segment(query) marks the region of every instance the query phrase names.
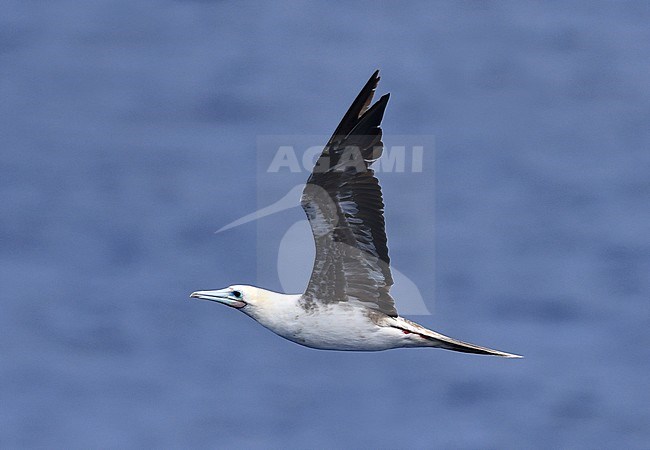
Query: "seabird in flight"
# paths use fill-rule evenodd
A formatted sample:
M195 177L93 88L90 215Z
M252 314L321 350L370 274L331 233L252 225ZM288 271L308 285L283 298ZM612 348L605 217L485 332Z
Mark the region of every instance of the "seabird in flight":
M302 192L301 205L307 215L315 241L315 262L306 291L302 294L288 295L246 285L234 285L224 289L193 292L190 297L213 301L238 309L278 335L296 343L317 349L359 351L375 351L405 347L428 347L513 358L521 356L468 343L446 336L399 316L389 291L393 283L390 269L381 190L371 165L380 157L383 150L381 123L389 97L388 93L370 106L379 78L376 70L353 102L322 152Z

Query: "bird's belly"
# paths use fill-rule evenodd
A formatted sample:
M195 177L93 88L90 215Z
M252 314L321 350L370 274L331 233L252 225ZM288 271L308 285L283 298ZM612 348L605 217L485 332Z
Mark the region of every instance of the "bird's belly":
M324 310L308 313L300 314L284 326L267 326L275 333L287 339L302 345L313 348L331 350L370 351L379 351L403 346L403 340L398 332L394 328L380 326L373 322L365 312L356 309L331 307Z

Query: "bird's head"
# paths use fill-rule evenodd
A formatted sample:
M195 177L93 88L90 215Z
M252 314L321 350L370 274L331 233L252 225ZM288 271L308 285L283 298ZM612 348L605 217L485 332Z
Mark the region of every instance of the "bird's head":
M189 297L217 302L235 308L240 309L250 305L255 305L259 296L259 289L252 286L238 285L234 285L223 289L218 290L200 291L193 292Z
M260 314L268 313L278 301L300 296L290 296L247 285L232 285L226 288L218 290L200 291L193 292L189 297L217 302L240 310L245 313L254 317Z

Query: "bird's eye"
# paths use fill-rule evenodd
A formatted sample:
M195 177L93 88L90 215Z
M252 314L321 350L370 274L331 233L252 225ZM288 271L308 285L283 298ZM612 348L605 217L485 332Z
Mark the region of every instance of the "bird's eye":
M233 291L232 294L235 298L241 298L242 295L240 291Z

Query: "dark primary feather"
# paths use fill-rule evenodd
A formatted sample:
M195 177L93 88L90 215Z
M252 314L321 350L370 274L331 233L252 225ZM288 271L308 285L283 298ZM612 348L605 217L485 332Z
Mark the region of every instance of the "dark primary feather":
M370 164L381 156L383 150L381 122L389 97L385 95L369 108L379 78L377 70L370 78L350 107L320 156L304 189L301 204L307 215L316 242L316 255L313 271L306 291L303 297L308 304L316 300L322 303L350 301L359 302L392 316L398 316L389 292L393 282L390 269L383 211L384 207L381 190Z

